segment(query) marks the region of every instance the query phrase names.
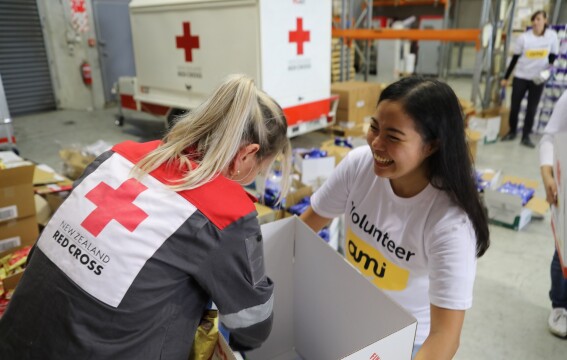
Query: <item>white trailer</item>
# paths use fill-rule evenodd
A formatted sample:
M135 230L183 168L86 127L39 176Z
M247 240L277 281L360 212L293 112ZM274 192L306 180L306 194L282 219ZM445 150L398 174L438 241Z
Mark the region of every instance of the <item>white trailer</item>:
M337 98L330 95L331 17L331 0L131 0L130 13L136 71L136 78L124 77L119 79L118 90L122 110L144 111L164 118L169 121L181 112L192 109L202 102L228 74L243 73L254 78L259 87L273 97L283 108L288 121L288 133L290 137L328 126L333 122ZM116 124L121 124L123 119L122 113Z

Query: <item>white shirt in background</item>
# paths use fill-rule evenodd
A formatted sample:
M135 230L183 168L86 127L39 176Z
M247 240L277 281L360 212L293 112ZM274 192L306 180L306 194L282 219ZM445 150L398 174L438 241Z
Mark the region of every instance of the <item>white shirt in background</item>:
M553 166L554 152L553 138L554 134L562 132L567 132L567 91L565 91L556 103L549 121L544 130L544 133L540 141L539 150L540 166L546 165Z
M539 73L547 67L549 63L548 57L550 53L557 54L559 50L558 37L555 31L547 28L542 36L537 36L530 30L526 31L517 38L514 49L514 55L520 55L515 70L514 76L522 79L531 80L540 74Z

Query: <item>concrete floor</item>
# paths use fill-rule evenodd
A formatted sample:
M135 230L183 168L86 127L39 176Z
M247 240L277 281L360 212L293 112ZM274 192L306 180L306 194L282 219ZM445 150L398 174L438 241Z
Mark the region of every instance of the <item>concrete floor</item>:
M547 329L547 319L550 309L548 293L550 283L549 266L554 247L547 213L543 220L534 220L526 228L518 232L490 225L492 246L484 257L479 259L473 308L467 313L459 350L455 358L460 360L499 359L565 359L567 355L567 341L552 336ZM62 147L78 144L90 144L101 139L113 144L128 139L140 141L160 138L164 131L162 122L138 116L121 127L114 126L115 108L98 111L59 111L20 117L13 119L18 146L22 156L40 163L46 163L57 170L61 169L61 162L58 157L58 150ZM540 180L537 151L523 147L516 141L512 143L500 143L478 146L477 167L499 169L505 173ZM315 146L329 136L318 132L298 137L292 140L295 146ZM471 80L462 78L449 81L459 96L470 98ZM545 197L542 185L537 188L536 195Z

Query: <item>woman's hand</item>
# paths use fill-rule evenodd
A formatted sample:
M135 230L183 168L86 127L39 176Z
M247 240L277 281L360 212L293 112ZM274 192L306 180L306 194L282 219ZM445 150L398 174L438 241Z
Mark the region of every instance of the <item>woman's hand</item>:
M508 80L506 79L502 79L500 83L501 87L507 87L508 83Z
M541 172L545 190L546 192L546 198L547 202L551 205L557 205L557 185L555 180L553 176L553 170L552 166L546 165L541 166Z

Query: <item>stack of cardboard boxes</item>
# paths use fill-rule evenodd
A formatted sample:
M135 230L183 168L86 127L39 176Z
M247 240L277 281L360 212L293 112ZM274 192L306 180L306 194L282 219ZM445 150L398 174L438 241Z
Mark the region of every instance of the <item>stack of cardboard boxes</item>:
M20 161L14 162L6 161L4 169L0 169L0 251L6 251L32 244L36 241L39 233L37 224L33 186L33 176L35 167L32 163Z
M339 95L339 101L336 119L338 125L334 130L338 136L364 136L365 130L364 124L369 123L370 117L374 114L380 94L385 85L378 83L348 81L350 82L341 82L332 84L331 89L331 93L335 95Z

